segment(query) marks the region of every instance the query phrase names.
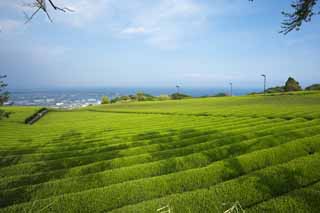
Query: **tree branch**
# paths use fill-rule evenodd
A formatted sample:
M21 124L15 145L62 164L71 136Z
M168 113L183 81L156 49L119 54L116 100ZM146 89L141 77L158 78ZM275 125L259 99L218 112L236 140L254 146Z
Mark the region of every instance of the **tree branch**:
M320 12L315 13L314 11L314 7L316 6L318 0L297 0L291 4L291 6L294 10L292 13L284 12L281 13L288 19L285 19L282 23L281 29L280 33L287 34L293 30L300 30L301 26L302 26L303 22L310 22L313 16L316 15L320 14Z
M54 4L53 0L34 0L36 1L32 4L27 4L28 7L36 8L36 9L32 15L29 17L25 12L25 17L26 15L27 19L25 23L27 23L31 21L37 13L41 10L45 13L50 21L51 22L53 22L51 17L50 17L49 13L47 9L46 3L47 1L49 2L51 7L55 10L58 10L64 12L74 12L74 11L66 7L64 8L59 7Z
M320 15L320 11L316 12L315 11L315 6L317 5L318 1L319 0L295 0L291 3L291 7L295 10L292 12L282 12L286 19L282 22L281 30L279 33L285 34L285 35L294 30L300 30L301 27L304 22L310 22L313 16L316 15ZM255 0L248 0L252 2Z

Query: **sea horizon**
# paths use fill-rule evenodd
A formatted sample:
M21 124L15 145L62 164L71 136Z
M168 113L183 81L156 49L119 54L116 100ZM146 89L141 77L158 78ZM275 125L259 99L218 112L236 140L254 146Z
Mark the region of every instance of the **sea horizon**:
M90 105L100 104L101 97L107 96L111 99L116 97L130 95L139 92L143 92L154 96L165 95L169 95L178 92L177 88L167 87L124 87L86 88L76 87L74 88L51 88L17 89L13 89L9 90L10 94L8 105L21 106L41 106L61 108L71 108L84 107ZM211 96L220 93L230 93L230 88L190 87L182 88L179 88L179 93L183 93L194 97ZM254 88L233 88L233 95L238 96L245 95L252 92L258 92L261 90Z

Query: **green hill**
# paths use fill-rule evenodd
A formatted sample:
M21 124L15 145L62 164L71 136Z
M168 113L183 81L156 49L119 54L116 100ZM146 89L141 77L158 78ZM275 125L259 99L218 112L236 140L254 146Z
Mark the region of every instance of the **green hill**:
M237 203L247 212L319 212L320 195L320 92L299 92L298 93L248 96L192 99L163 101L119 103L66 111L52 110L32 126L24 124L25 119L40 109L36 107L8 107L4 110L12 112L10 119L0 120L0 212L155 212L162 207L173 212L224 212Z

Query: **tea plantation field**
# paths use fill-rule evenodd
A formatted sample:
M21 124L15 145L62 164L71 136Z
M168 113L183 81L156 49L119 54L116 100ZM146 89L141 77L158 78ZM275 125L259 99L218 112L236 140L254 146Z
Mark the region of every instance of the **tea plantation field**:
M121 212L150 213L164 212L170 209L170 213L207 212L224 212L236 204L247 212L320 212L320 93L296 93L285 95L190 99L177 101L126 103L90 107L77 110L52 110L34 125L24 125L24 120L40 109L36 107L8 107L3 109L12 112L11 117L0 121L0 212Z

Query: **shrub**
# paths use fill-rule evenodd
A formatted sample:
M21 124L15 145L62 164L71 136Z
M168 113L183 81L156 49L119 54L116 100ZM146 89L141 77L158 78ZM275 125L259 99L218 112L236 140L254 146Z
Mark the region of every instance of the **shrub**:
M47 108L42 108L35 113L25 119L25 124L32 124L38 120L45 114L49 111L48 110Z
M149 94L144 93L142 92L138 92L135 97L137 97L135 98L139 101L150 101L155 99L155 97Z
M146 200L150 200L176 193L180 193L184 197L194 193L199 193L199 197L193 197L198 201L203 201L201 194L211 192L217 192L218 197L227 199L228 203L238 197L245 206L282 194L294 189L310 183L320 178L320 171L314 171L315 166L320 162L319 154L302 157L308 155L305 147L316 147L318 151L320 147L317 137L303 141L307 143L297 142L265 150L265 149L250 154L228 159L214 163L207 167L190 170L167 175L144 179L140 179L129 182L125 182L105 187L57 197L58 201L52 205L52 210L57 212L78 211L81 202L87 201L86 210L92 212L102 210L106 211L115 209L126 205L139 203ZM47 200L38 200L37 205L42 205L46 202L51 202L56 198L52 197ZM17 212L21 206L33 206L33 201L13 208ZM206 205L218 205L219 203L207 198ZM98 205L92 200L104 200ZM231 198L223 197L223 193L227 193ZM181 195L173 195L173 200ZM71 202L79 205L67 205ZM286 163L278 166L273 166L282 163ZM199 191L187 192L198 189ZM285 184L288 187L280 187ZM224 181L234 179L231 181L224 182ZM260 171L253 172L260 169Z
M4 118L9 118L10 113L0 109L0 120Z
M179 93L174 93L170 95L171 99L176 100L182 99L191 98L191 96L185 94Z
M153 210L158 208L159 204L164 203L169 203L172 208L177 209L181 212L223 212L227 209L221 204L232 202L239 201L244 209L256 204L299 188L312 184L320 178L320 170L314 170L315 166L320 164L319 154L311 156L301 157L283 164L269 167L222 183L201 189L188 192L174 194L170 196L166 196L159 199L151 200L134 205L129 205L111 212L153 212ZM234 169L237 173L237 164L230 166L230 169ZM261 212L269 212L263 208ZM279 212L272 208L271 212ZM286 209L282 212L292 212ZM273 161L279 161L276 157ZM255 165L253 161L251 165ZM292 210L295 212L296 208ZM309 211L301 211L305 212Z
M9 97L9 93L5 91L3 91L7 86L8 85L1 80L2 78L6 78L6 76L1 76L0 74L0 106L2 106L7 100L8 102ZM9 113L5 111L0 109L0 121L3 118L8 118L10 113Z
M111 100L111 103L122 102L141 101L150 101L155 100L157 99L153 96L152 95L141 92L139 92L134 95L123 96L117 97Z
M298 82L293 78L291 77L290 76L285 84L284 89L286 92L295 91L301 91L302 89Z
M101 102L101 104L109 104L110 103L109 98L110 97L104 96L103 95Z
M126 102L131 100L133 99L129 97L131 96L120 96L118 97L117 97L111 100L110 102L113 103L122 102Z
M275 86L277 87L272 87L267 89L266 92L267 93L277 93L284 92L285 91L284 86Z
M165 100L169 100L170 98L170 96L168 95L161 95L157 98L162 101Z
M223 97L230 96L226 93L223 92L219 93L216 94L212 96L214 97Z
M320 84L313 84L313 85L306 87L305 90L320 90Z

